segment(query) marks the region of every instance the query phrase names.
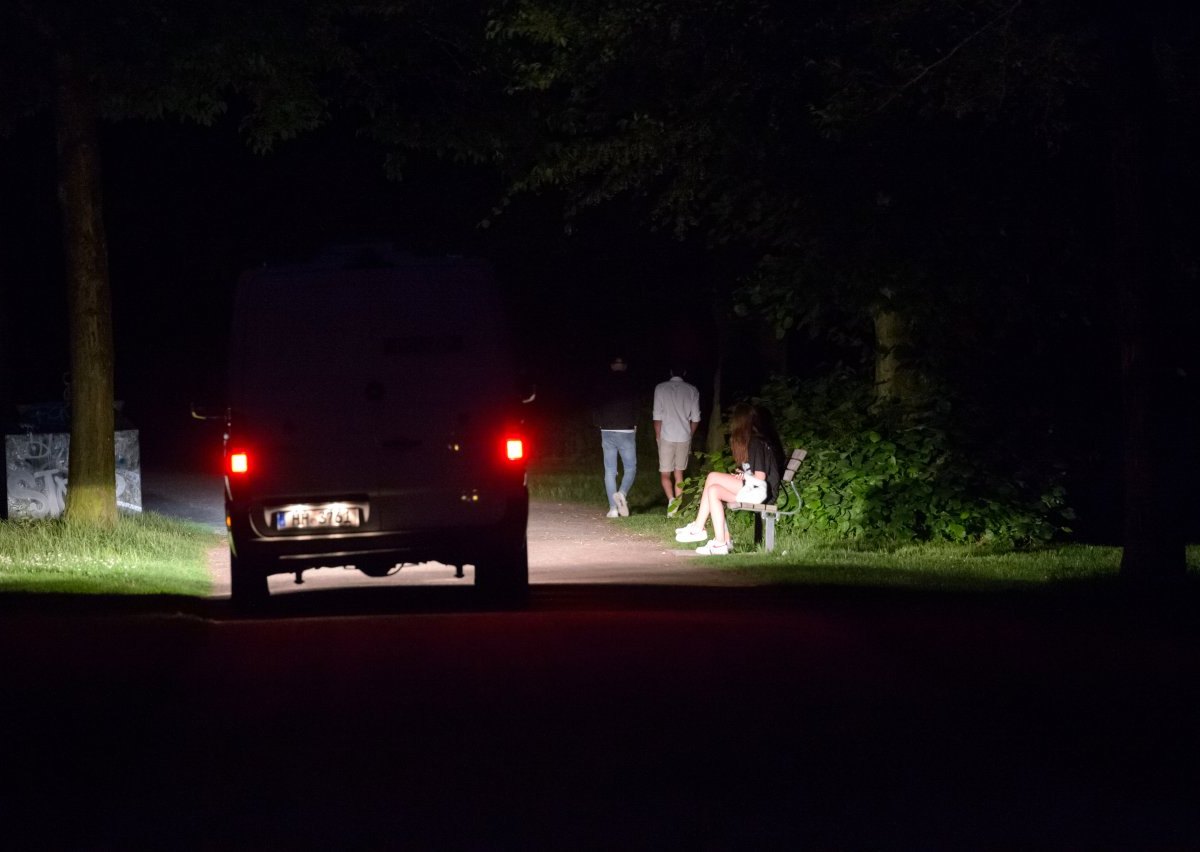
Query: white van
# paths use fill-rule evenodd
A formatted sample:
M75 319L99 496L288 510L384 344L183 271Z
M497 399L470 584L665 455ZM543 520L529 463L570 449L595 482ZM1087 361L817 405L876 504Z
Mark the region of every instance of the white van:
M296 574L313 567L352 567L370 576L386 576L406 564L438 562L464 577L463 566L473 565L475 586L509 600L522 598L528 589L526 442L519 414L521 400L496 287L487 264L459 259L415 260L380 246L334 249L310 264L261 268L243 275L236 294L230 353L230 404L225 449L226 512L231 554L232 594L235 602L251 603L268 597L268 574Z

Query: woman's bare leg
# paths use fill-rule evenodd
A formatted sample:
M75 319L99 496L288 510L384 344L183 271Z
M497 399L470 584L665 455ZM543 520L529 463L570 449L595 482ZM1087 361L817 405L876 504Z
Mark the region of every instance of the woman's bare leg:
M741 486L741 480L731 476L737 484L732 488L722 483L714 483L712 487L706 490L706 494L709 498L709 512L713 525L713 539L718 542L726 543L730 539L725 515L725 503L736 502L737 493Z
M711 513L709 494L711 490L718 487L727 490L731 488L734 495L741 486L741 479L734 475L714 471L707 475L699 506L697 517L693 523L698 529L703 529Z
M709 516L708 493L710 487L713 481L713 477L718 474L715 472L711 472L707 475L699 504L697 516L694 522L695 527L699 529L703 529Z
M704 529L709 515L708 498L708 487L706 485L699 502L698 512L696 518L693 522L694 526L699 529Z

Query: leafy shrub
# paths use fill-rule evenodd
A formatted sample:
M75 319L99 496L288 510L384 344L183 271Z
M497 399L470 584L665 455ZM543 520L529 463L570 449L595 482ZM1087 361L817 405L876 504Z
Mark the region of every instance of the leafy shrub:
M923 413L871 406L870 388L849 374L841 373L803 386L794 380L774 380L765 387L758 401L773 414L786 450L804 446L809 453L796 478L803 505L797 515L780 518L780 528L871 545L933 541L989 543L1001 547L1033 546L1051 540L1072 516L1056 471L1006 448L1013 444L991 435L989 442L973 441L944 402ZM726 454L704 458L711 469L731 469L733 460ZM703 482L701 476L688 482L692 505Z

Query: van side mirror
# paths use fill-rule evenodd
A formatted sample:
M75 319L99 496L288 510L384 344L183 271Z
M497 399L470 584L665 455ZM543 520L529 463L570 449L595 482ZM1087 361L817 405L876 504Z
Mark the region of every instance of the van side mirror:
M226 423L229 419L229 409L198 404L194 402L190 404L190 412L193 419L204 421L220 420Z

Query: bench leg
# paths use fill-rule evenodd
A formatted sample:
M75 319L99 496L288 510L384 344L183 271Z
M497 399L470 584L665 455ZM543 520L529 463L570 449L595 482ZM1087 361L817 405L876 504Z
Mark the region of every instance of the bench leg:
M775 528L776 518L773 514L765 518L765 525L766 529L765 536L765 550L769 552L773 551L775 544Z
M756 547L762 544L764 531L763 528L763 514L755 512L754 515L754 542Z

